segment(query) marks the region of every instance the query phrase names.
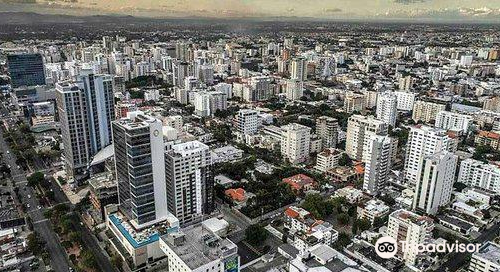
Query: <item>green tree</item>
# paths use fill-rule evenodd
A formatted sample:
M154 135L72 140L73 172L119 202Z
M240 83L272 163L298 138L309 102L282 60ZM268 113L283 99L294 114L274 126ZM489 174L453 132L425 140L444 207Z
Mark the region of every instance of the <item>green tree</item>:
M338 162L340 166L352 166L352 161L346 153L342 153L342 155L340 157Z
M81 256L81 263L83 267L91 269L95 269L97 267L97 263L94 254L89 250L85 250L81 253L80 258Z
M345 247L351 243L351 239L349 235L349 234L342 232L340 233L339 234L338 239L335 243L334 245L337 250L341 250Z
M337 216L337 218L338 222L342 225L347 225L349 222L349 218L348 214L344 213L342 213Z
M45 180L44 174L40 172L36 172L27 177L28 185L34 187L38 185L43 181Z
M256 246L260 245L267 239L268 235L268 233L262 225L258 224L253 224L255 225L250 225L245 231L245 239L252 245Z
M123 259L119 256L116 255L111 258L111 262L113 265L114 266L121 271L122 271L123 261Z
M42 253L44 248L44 244L43 243L40 239L38 234L34 232L27 236L27 244L28 248L34 255L38 255Z

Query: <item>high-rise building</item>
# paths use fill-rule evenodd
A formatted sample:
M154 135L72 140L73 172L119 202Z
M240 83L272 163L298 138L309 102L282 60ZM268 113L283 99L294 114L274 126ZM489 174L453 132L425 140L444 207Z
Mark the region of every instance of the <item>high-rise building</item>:
M326 116L321 116L316 119L316 133L321 140L322 140L322 144L323 148L336 147L338 136L338 120L334 118Z
M454 152L456 146L453 139L449 136L445 130L427 126L420 125L411 128L408 138L405 161L405 178L408 183L414 185L417 183L420 172L420 168L421 158L434 155L435 154L444 151Z
M289 160L293 164L301 163L308 160L309 156L310 144L310 134L311 128L297 123L293 123L281 127L282 131L281 149L281 153L284 158Z
M156 224L166 219L168 215L167 210L167 199L165 175L165 146L163 138L162 126L162 122L155 118L145 115L140 112L129 112L129 117L113 122L113 140L114 144L116 177L118 184L118 194L120 211L126 215L135 228L140 229L148 225Z
M412 111L413 109L414 104L415 100L417 94L412 92L400 91L395 91L394 93L397 97L397 110L406 111Z
M7 55L7 63L8 69L11 79L11 88L17 88L23 86L45 85L46 83L44 66L42 56L39 54L20 54L16 55Z
M243 134L247 134L251 135L256 133L260 124L259 119L258 112L254 110L246 109L242 109L240 110L239 110L236 116L237 131Z
M386 135L388 131L388 125L381 121L376 119L372 116L352 115L348 120L347 132L346 141L346 151L347 155L352 158L361 161L361 160L366 161L363 159L366 154L363 154L364 147L368 145L370 141L370 137L376 135Z
M466 159L461 162L460 167L459 174L457 182L463 183L471 187L475 187L483 189L494 192L500 195L500 167L495 164L490 164L480 161L472 159Z
M430 123L435 121L438 113L445 110L446 109L446 105L425 101L416 101L413 108L412 119L416 122L422 121L426 123Z
M409 91L411 88L413 84L414 80L411 76L407 76L405 77L401 77L399 80L399 90Z
M377 119L378 119L393 127L395 126L397 117L397 96L390 92L386 92L378 94L376 112Z
M463 114L452 112L446 111L442 111L437 114L436 118L435 127L453 131L457 132L460 134L466 134L470 127L472 123L473 119L471 116Z
M363 111L365 108L365 98L363 94L356 93L351 91L350 91L346 93L344 100L344 111L348 113L359 112Z
M303 58L296 58L291 61L291 70L290 68L291 79L295 79L301 81L305 81L307 78L307 61Z
M450 202L453 184L455 179L455 173L457 161L457 156L450 152L446 151L442 151L433 155L425 156L421 159L414 196L413 205L413 209L419 211L429 214L435 215L438 211L439 207L446 205Z
M64 158L67 174L72 177L76 177L84 175L90 159L98 152L111 143L111 121L115 119L115 114L113 90L113 78L109 75L94 75L85 71L78 78L78 82L61 82L56 85L56 98L61 126L61 132L64 148Z
M396 143L395 139L387 136L373 135L375 136L371 136L365 149L366 156L363 189L366 192L372 195L377 195L383 190L387 183L391 169L394 146Z
M410 245L427 244L432 241L432 231L434 227L434 224L432 219L426 216L421 216L409 211L400 209L390 214L386 234L387 236L391 237L397 241L398 245L396 256L404 261L408 265L415 265L417 260L423 253L419 253L416 246L412 246ZM403 248L402 243L409 245L404 251Z
M287 80L286 87L286 95L287 99L292 101L299 100L303 95L303 82L298 80L299 79L289 79L291 80Z
M200 220L203 214L209 214L214 209L213 190L213 179L211 158L211 154L208 146L198 141L192 141L173 145L166 153L165 158L168 210L175 216L176 216L181 224L188 224Z
M195 109L194 114L200 117L206 117L211 115L212 114L210 110L210 94L206 92L195 92L194 95L194 105Z

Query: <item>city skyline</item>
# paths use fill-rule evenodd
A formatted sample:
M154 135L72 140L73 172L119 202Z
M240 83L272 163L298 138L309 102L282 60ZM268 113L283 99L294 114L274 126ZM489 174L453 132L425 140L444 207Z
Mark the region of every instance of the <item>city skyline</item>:
M396 19L411 20L426 20L437 21L448 20L500 21L500 2L495 2L483 0L476 1L466 0L389 0L374 1L356 0L351 1L343 0L304 0L298 1L280 0L271 2L260 0L218 0L214 1L202 0L172 1L148 0L113 0L102 2L88 0L0 0L0 10L7 12L35 12L45 14L89 15L128 15L144 17L167 18L201 17L212 18L272 18L277 17L296 18L311 18L323 20L339 19L344 20L352 19L365 20L392 20Z

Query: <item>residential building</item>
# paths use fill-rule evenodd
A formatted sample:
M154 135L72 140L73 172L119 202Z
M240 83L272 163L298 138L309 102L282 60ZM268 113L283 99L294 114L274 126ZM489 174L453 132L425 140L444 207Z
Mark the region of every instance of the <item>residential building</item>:
M433 155L423 156L419 165L419 172L417 176L417 180L413 203L413 209L429 214L435 215L438 211L439 207L447 205L450 201L453 188L453 184L455 180L455 173L457 161L457 156L450 152L446 151L442 151Z
M454 152L455 145L452 138L448 136L447 132L444 130L432 127L422 125L418 125L411 128L409 133L406 153L405 162L405 178L408 183L415 185L418 180L418 176L420 172L421 168L420 169L421 158L433 155L442 151L447 151Z
M351 91L350 91L346 93L344 100L344 111L348 113L359 112L363 111L365 108L365 99L363 94L356 93Z
M374 224L376 218L383 218L389 214L390 210L389 206L388 206L382 201L378 199L372 199L367 202L358 204L357 211L357 215L358 219L367 219L373 226L373 222Z
M378 93L376 112L377 119L380 120L393 127L395 127L397 116L397 97L394 93L388 92Z
M391 171L393 154L396 143L395 139L387 136L374 135L370 137L368 143L365 147L364 152L366 154L363 190L369 194L376 195L383 191L388 182L390 171Z
M471 116L463 114L452 112L446 111L442 111L437 114L436 118L435 127L453 131L457 132L460 134L465 135L469 130L473 120Z
M286 178L283 179L282 182L288 184L294 192L301 192L301 191L305 192L313 189L317 187L317 182L312 178L304 174L299 174Z
M474 140L474 144L477 146L490 146L494 149L496 150L500 150L500 134L495 132L490 131L486 131L480 130L475 136Z
M468 158L462 161L460 165L460 168L458 177L457 182L463 183L471 187L479 188L499 194L500 192L500 166L496 164L490 164L480 161Z
M333 148L327 148L322 151L323 152L318 153L316 161L315 169L319 171L324 173L328 171L330 169L334 168L338 166L338 161L344 152L341 150Z
M409 247L405 250L402 249L402 241L407 245L427 244L432 240L432 231L434 227L434 224L432 219L426 216L421 216L409 211L403 210L397 210L390 214L387 228L386 235L396 240L398 244L398 247L396 257L402 259L406 264L411 266L415 265L418 259L421 258L424 253L419 253L416 247Z
M396 95L397 99L397 110L404 111L408 112L413 110L414 105L416 96L417 94L412 92L402 91L395 91L394 94Z
M416 122L433 123L436 119L438 113L446 110L446 105L432 102L425 101L419 100L421 101L416 101L414 104L412 116L413 121Z
M388 129L388 125L382 121L376 119L372 116L352 115L348 120L347 132L346 141L346 153L353 159L367 161L363 158L367 156L367 154L364 154L364 147L368 145L372 136L379 135L383 135L387 134Z
M295 101L301 99L303 95L303 89L304 89L303 85L303 81L301 81L297 79L288 79L286 83L286 98L291 101Z
M173 232L162 236L159 240L161 250L163 251L167 258L169 272L204 272L208 271L213 272L240 271L240 259L238 255L238 246L226 238L222 238L204 225L202 224L197 224L183 229L178 232Z
M337 143L338 137L338 120L334 118L326 116L321 116L316 119L316 133L321 140L322 140L322 144L323 148L335 148Z
M295 79L299 81L305 81L307 78L307 63L306 59L302 58L296 58L291 61L291 66L290 73L291 79Z
M167 193L166 191L168 209L173 215L177 217L180 223L184 225L197 221L201 218L203 214L208 214L214 209L213 191L214 179L213 181L211 154L208 146L198 141L192 141L173 145L166 153L165 158L166 175Z
M284 158L289 160L293 164L301 163L306 161L309 159L310 141L311 136L310 135L311 128L300 124L292 123L281 127L282 131L281 149L281 153Z
M478 252L473 253L470 262L467 272L483 272L500 271L500 245L490 241L488 241L479 248Z
M252 135L256 133L260 124L258 115L258 111L247 109L242 109L237 112L236 119L237 131L245 135Z

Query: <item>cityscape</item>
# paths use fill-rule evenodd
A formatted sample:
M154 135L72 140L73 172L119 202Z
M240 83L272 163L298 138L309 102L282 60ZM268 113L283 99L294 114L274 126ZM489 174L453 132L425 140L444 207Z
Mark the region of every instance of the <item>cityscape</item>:
M318 7L264 13L266 5L248 10L250 17L239 17L251 2L235 7L230 16L215 11L220 3L214 0L215 16L200 17L187 0L185 17L135 16L119 13L111 0L106 14L96 13L83 1L58 1L56 13L38 13L26 7L48 9L49 4L38 1L0 1L0 6L24 7L20 10L0 11L0 271L73 272L394 272L500 272L500 9L481 10L488 16L448 18L444 21L432 21L427 17L377 19L376 15L363 11L352 15L354 19L313 18ZM394 1L401 5L423 5L425 1ZM342 14L347 8L330 10ZM152 7L148 12L163 11Z

